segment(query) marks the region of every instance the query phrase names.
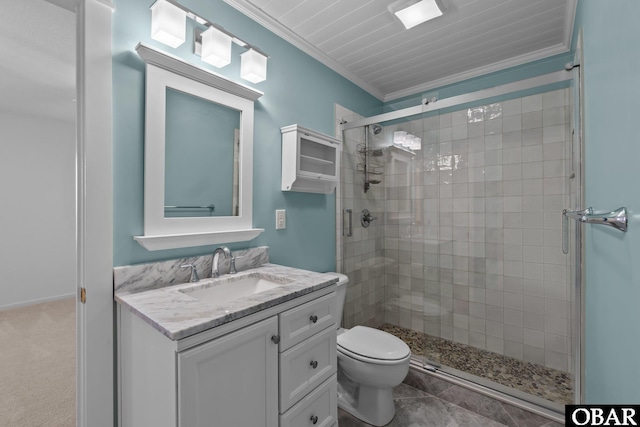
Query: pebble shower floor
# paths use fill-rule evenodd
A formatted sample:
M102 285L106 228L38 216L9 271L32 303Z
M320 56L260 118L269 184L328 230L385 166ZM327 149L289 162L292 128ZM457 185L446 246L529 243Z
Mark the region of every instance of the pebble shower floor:
M571 377L568 373L538 365L455 342L431 336L405 328L389 324L385 324L378 328L396 336L404 341L411 349L413 355L425 356L428 360L440 360L441 365L469 373L530 394L562 405L573 404L573 382Z

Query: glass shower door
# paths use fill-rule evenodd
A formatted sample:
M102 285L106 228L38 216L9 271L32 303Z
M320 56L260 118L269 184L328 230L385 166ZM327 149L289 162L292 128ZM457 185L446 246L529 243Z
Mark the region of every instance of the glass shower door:
M413 358L424 366L432 367L440 365L439 347L432 344L433 338L439 338L442 324L441 295L439 264L440 260L438 233L438 205L440 149L437 112L427 116L417 116L384 124L386 158L385 169L386 208L385 245L386 257L392 261L393 269L387 275L387 303L385 329L404 340L411 347Z
M571 311L575 304L571 290L571 257L562 253L561 210L569 203L571 183L579 179L571 169L571 110L569 89L560 89L524 97L514 97L498 103L486 103L442 114L439 121L440 146L438 166L438 212L432 216L437 220L438 273L431 276L439 281L441 315L439 363L442 371L556 410L572 402ZM430 264L425 252L425 272ZM430 289L430 280L425 280L425 289Z

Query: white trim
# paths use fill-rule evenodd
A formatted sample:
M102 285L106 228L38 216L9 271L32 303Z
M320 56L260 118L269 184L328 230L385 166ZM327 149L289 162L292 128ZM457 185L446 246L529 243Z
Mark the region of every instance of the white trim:
M113 269L112 132L112 59L111 42L113 5L108 0L81 0L77 9L77 58L76 71L77 112L77 287L86 289L86 303L81 303L78 297L76 308L77 377L76 396L77 426L114 427L114 366Z
M269 16L253 5L243 0L224 0L225 2L267 29L272 32L329 68L334 71L380 100L384 100L385 96L383 92L378 88L362 79L354 73L349 70L308 42Z
M264 93L250 87L233 81L221 75L207 69L193 65L178 57L152 47L144 43L140 42L136 47L136 51L145 62L181 76L197 81L206 85L241 97L253 101L259 99Z
M151 62L146 63L145 128L144 236L134 236L135 240L148 250L170 249L172 243L181 247L198 246L217 243L225 243L251 240L264 229L254 229L252 225L254 102L251 98L235 94L240 86L226 79L221 79L216 76L157 51L138 45L137 50L146 59L161 60L164 66L160 67ZM230 108L239 112L240 122L240 166L239 187L240 211L238 215L206 217L165 217L165 133L166 91L168 87ZM242 90L244 94L252 97L262 93L253 90L249 92ZM198 71L196 79L192 78L194 71ZM177 71L171 66L179 66Z
M60 295L36 299L0 306L0 311L1 311L39 304L61 300L77 296L75 292L73 293Z
M397 91L385 94L384 99L385 102L416 94L463 81L473 78L483 76L487 74L504 70L556 55L568 52L570 48L563 44L559 44L554 46L525 54L456 74Z
M146 249L150 251L178 248L210 245L221 243L242 242L252 240L265 230L263 229L244 229L242 230L230 230L222 231L184 234L162 235L140 236L134 236L134 240Z
M573 74L565 70L555 72L514 82L490 88L464 94L447 98L425 105L419 105L366 118L343 124L343 130L346 130L363 126L412 116L414 115L438 110L502 95L569 80L573 79Z
M577 9L577 0L566 0L567 2L566 10L565 15L563 44L569 51L572 46L572 41L574 30L575 21L575 17Z
M44 0L50 3L55 5L72 12L75 14L76 10L76 8L78 5L78 0Z

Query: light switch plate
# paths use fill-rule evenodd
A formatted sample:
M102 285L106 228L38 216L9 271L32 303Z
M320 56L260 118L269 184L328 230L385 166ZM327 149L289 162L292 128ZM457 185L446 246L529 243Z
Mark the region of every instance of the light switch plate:
M276 213L276 230L285 229L286 227L286 210L282 209L280 209L275 211Z

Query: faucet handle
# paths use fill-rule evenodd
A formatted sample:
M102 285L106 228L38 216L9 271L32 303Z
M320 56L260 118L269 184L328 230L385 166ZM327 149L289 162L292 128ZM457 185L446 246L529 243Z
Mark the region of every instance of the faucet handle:
M245 258L242 256L233 256L230 261L229 275L230 274L235 274L237 273L236 264L236 259L243 258Z
M199 280L199 278L196 267L194 264L188 263L190 264L187 264L181 265L181 268L191 268L191 271L190 282L198 282Z

